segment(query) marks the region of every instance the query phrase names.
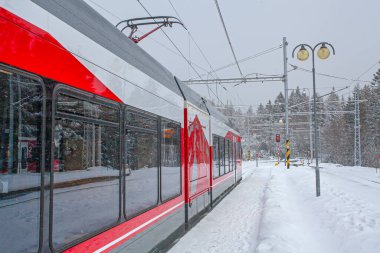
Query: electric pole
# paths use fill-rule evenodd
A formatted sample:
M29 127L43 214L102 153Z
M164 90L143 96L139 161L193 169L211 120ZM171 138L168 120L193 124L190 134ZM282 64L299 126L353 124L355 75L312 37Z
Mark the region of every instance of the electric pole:
M290 149L289 144L290 146L289 137L289 127L288 108L288 79L287 62L288 58L287 57L287 46L288 44L286 40L286 37L283 37L283 48L284 68L284 83L285 103L285 139L287 144L286 147L287 147L286 151L287 155L289 153L286 157L286 163L288 169L290 167Z
M361 149L360 130L360 109L359 104L360 106L359 95L360 97L359 90L359 85L357 85L354 95L355 103L355 108L354 131L354 136L355 140L354 147L354 162L355 166L361 166Z

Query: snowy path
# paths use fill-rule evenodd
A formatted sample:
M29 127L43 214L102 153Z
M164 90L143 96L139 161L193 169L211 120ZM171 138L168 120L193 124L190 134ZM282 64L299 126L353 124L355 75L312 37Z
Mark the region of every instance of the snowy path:
M244 180L204 218L182 238L170 251L171 253L196 252L212 253L213 252L253 252L256 244L255 241L258 235L264 197L271 172L270 168L256 170L253 162L244 167L243 176Z
M373 169L367 168L343 167L327 164L322 164L321 175L321 197L315 198L315 171L309 167L300 167L287 170L283 167L275 167L273 162L261 162L258 169L254 163L244 163L243 182L239 185L195 227L191 230L171 249L170 253L183 252L214 252L297 253L334 253L338 252L351 253L363 252L368 253L380 253L380 183L380 173L376 174Z

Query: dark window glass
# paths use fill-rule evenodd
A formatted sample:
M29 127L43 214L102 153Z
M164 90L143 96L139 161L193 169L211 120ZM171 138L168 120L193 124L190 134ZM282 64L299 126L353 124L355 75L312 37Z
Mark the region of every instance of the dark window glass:
M42 119L43 91L40 83L34 80L21 75L0 70L0 183L0 252L37 252L39 239L40 193L40 173L42 158Z
M55 248L60 248L69 243L80 238L110 226L118 220L119 212L120 152L120 138L119 127L114 127L57 117L55 125L54 144L54 162L53 217L53 244ZM91 104L88 102L82 102L77 104Z
M143 130L139 131L127 127L127 130L125 146L125 163L124 168L126 172L125 183L125 212L127 217L131 217L158 204L158 135L157 131L157 127L150 129L152 132ZM157 126L157 119L148 119L144 117L142 120L138 119L138 114L133 113L133 121L138 123L145 122L150 122L151 126ZM127 117L132 114L127 113Z
M233 142L229 141L228 140L229 146L229 170L232 171L233 171L233 144L232 146Z
M229 141L225 139L224 140L225 144L224 148L225 158L225 174L229 172Z
M219 140L219 145L220 161L220 176L224 175L225 173L225 143L224 138L220 138L222 137L218 138Z
M119 110L116 109L109 106L98 104L92 103L88 101L80 99L64 94L59 94L57 100L57 111L78 115L90 118L99 119L112 122L119 122Z
M126 124L131 127L145 129L150 130L157 131L157 127L158 123L156 118L152 117L150 117L147 115L140 113L139 113L132 111L127 111L126 116Z
M181 193L181 168L180 159L181 155L180 150L180 125L170 122L162 120L161 125L161 187L161 191L162 201L164 201L174 197Z
M213 138L213 177L216 178L220 176L219 171L219 137L218 137L214 135Z
M234 170L236 170L237 155L238 150L237 149L237 143L234 143L234 157L233 155L234 159Z
M241 160L242 158L242 151L241 144L239 141L238 146L238 159Z

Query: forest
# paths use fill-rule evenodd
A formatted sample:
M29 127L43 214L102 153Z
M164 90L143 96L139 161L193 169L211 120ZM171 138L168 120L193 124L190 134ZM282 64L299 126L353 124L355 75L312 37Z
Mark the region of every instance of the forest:
M379 167L380 143L380 68L373 76L371 83L361 84L353 84L352 87L335 88L324 94L319 94L318 89L316 97L317 125L317 134L319 141L317 145L321 161L353 166L355 162L355 140L355 103L357 107L357 124L360 134L360 143L361 165L371 167ZM241 132L244 141L242 145L246 158L249 147L251 154L258 153L262 156L271 156L276 157L279 151L281 157L284 158L285 146L285 100L284 95L281 91L273 101L269 100L266 104L260 104L254 112L252 105L246 110L229 103L220 110L229 117L229 123ZM298 88L289 90L289 138L291 145L291 157L307 157L310 149L310 137L312 137L312 150L315 150L314 135L312 112L313 112L313 90ZM280 133L281 139L280 143L275 142L275 135Z

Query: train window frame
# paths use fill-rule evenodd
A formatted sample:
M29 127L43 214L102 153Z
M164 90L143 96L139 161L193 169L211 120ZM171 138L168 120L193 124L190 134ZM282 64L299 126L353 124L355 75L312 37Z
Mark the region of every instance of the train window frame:
M213 166L214 166L215 162L214 159L214 151L217 155L218 159L218 175L216 176L214 176L214 173L213 174L213 179L216 179L220 177L221 176L220 173L220 166L221 168L220 161L221 161L220 156L220 145L219 147L220 143L219 145L220 137L218 135L214 134L212 136L214 142L214 139L216 139L217 147L216 151L214 145L212 146L213 148L213 152L212 156L213 160ZM214 172L214 167L213 167L212 166L212 171ZM214 143L215 142L211 143L214 144Z
M183 174L182 169L182 139L183 139L181 135L182 127L180 123L170 119L163 117L159 117L159 129L160 127L159 136L159 177L160 175L159 182L159 187L160 203L163 204L178 197L183 195L183 187L182 178ZM162 128L161 130L162 124L162 120L172 123L178 126L180 131L179 136L180 141L179 144L179 150L180 160L179 158L180 164L180 190L179 194L176 195L171 197L164 200L162 198L162 178L161 167L162 163L161 150L162 138L161 133L162 135Z
M234 170L237 170L237 142L234 142Z
M41 128L41 149L40 180L40 184L39 186L40 190L39 197L38 234L38 241L37 252L42 252L43 240L43 236L44 232L43 225L47 219L45 218L46 213L44 209L45 203L45 188L50 186L45 185L46 159L46 124L46 103L47 99L46 92L46 85L41 77L30 72L25 71L2 63L0 63L0 71L7 73L7 72L17 74L22 76L36 81L41 85L42 101L41 113L42 113L41 117L42 121Z
M225 175L225 140L224 138L219 136L218 138L219 144L219 157L220 161L219 170L219 177ZM223 142L223 150L221 149L222 145L221 145ZM223 162L223 167L222 164L222 160ZM223 152L223 156L221 155Z
M225 173L223 174L229 174L230 172L230 162L229 145L229 140L226 138L224 138L225 142L224 150L225 154L225 167L224 169Z
M51 134L51 139L54 136L57 119L57 115L61 118L68 119L74 121L80 121L84 123L97 123L105 126L112 127L118 126L119 138L120 144L123 139L122 133L123 115L123 109L119 103L75 88L61 83L56 83L52 93L52 113L51 119L52 123ZM122 221L122 177L122 146L119 147L119 161L120 159L119 170L118 205L118 216L113 223L98 229L84 236L82 236L68 243L64 244L58 248L55 247L53 241L53 233L54 191L54 156L55 148L54 141L51 141L51 145L50 150L51 154L50 169L50 181L49 185L50 189L49 200L49 247L54 252L60 252L66 250L103 232L121 223ZM119 110L119 119L118 123L105 121L103 120L57 111L58 94L63 94L68 96L100 105L104 105Z
M154 114L137 108L129 105L125 105L123 111L123 125L122 130L123 128L122 149L122 160L121 164L124 164L125 155L124 144L127 138L126 137L128 129L139 132L143 132L152 134L156 134L157 140L157 180L158 178L157 187L157 202L153 205L142 210L132 215L127 215L126 208L126 200L125 202L126 194L126 184L125 171L122 167L122 178L123 188L122 193L123 197L122 210L123 216L126 221L130 220L144 213L157 207L161 204L160 198L161 192L160 194L161 189L160 168L160 152L159 154L161 142L159 138L160 133L160 116ZM131 112L144 117L157 120L157 125L156 130L151 130L143 128L131 126L132 125L127 125L127 112Z

